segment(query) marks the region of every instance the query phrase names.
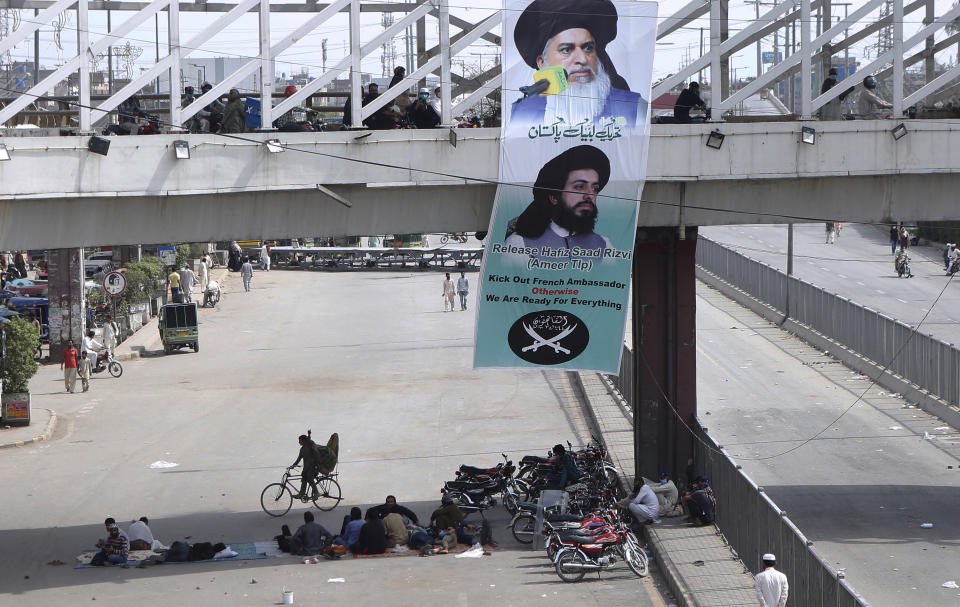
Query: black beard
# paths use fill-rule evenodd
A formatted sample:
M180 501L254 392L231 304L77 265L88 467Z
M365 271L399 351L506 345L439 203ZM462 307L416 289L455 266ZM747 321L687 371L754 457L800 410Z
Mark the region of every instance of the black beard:
M558 203L555 208L553 220L560 226L574 233L586 233L593 232L597 218L597 213L596 209L587 214L579 215L561 203Z

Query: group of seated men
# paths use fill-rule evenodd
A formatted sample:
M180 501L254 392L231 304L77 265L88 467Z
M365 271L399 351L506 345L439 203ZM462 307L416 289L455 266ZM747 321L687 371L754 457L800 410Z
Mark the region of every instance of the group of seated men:
M314 520L313 512L304 512L304 524L292 533L287 525L283 525L281 535L276 537L281 550L304 556L323 555L329 558L336 558L347 551L355 555L367 555L382 554L388 551L404 551L408 549L441 553L456 546L458 538L466 543L472 543L472 537L463 522L464 514L451 497L444 495L440 506L431 515L429 522L425 527L413 511L397 503L395 496L389 495L383 504L369 508L363 517L360 507L353 507L349 515L345 515L339 535L335 535Z
M714 522L716 500L706 476L699 476L694 479L690 489L681 494L668 472L661 472L658 484L648 484L637 478L634 484L634 489L628 497L621 501L621 505L628 508L638 524L648 523L659 524L661 516L678 516L686 510L692 524L699 526L707 525Z
M128 531L124 532L112 517L105 518L104 525L107 532L107 537L98 541L96 547L100 549L93 557L90 564L95 566L126 565L130 550L158 550L167 549L164 545L154 538L149 526L149 519L144 516L131 524Z

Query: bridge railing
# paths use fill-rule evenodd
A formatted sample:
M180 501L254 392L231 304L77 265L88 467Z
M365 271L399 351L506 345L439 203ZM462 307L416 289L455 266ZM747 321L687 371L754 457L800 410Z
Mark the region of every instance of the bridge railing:
M848 584L842 571L838 571L826 561L780 507L757 485L708 433L698 418L694 427L694 471L709 478L717 500L716 523L726 539L747 567L755 573L762 569L762 554L772 552L778 556L778 569L786 574L790 582L789 607L869 607L868 603ZM619 393L632 415L634 407L634 355L632 349L624 343L619 376L605 376Z
M171 125L183 124L212 101L250 77L260 78L257 92L262 100L274 94L275 63L291 62L305 37L321 28L342 31L350 38L346 55L323 63L322 72L274 107L264 103L260 109L263 126L344 75L349 78L350 118L355 126L403 92L421 85L428 76L441 80L441 125L489 98L497 106L501 84L500 61L477 67L468 50L483 41L487 57L499 57L501 10L450 6L449 0L417 0L389 2L350 0L295 3L243 0L213 3L170 0L33 0L27 4L40 12L20 20L16 29L0 41L0 57L13 51L26 52L39 28L62 26L65 13L75 11L78 53L63 58L53 71L0 107L0 125L5 124L65 80L75 87L79 129L87 131L132 94L153 83L167 82L165 95ZM820 108L860 82L864 74L875 73L896 118L910 106L956 94L952 87L960 76L960 64L947 67L950 55L960 42L960 5L942 8L938 15L933 0L857 0L841 18L831 0L798 0L757 5L755 15L731 14L729 0L692 0L673 14L660 16L656 37L662 54L692 48L687 31L699 25L706 37L699 57L691 58L673 74L656 74L651 98L655 100L695 79L705 81L716 119L758 93L774 88L796 117L811 119ZM257 34L233 71L214 83L212 90L182 108L182 62L210 45L212 39L237 27L236 22L249 13L257 15ZM97 58L136 35L149 21L163 17L169 23L164 41L156 37L157 59L129 81L100 102L91 96ZM361 77L364 60L376 56L396 38L416 29L416 40L407 42L409 73L372 103L362 105ZM756 46L756 78L732 78L731 62ZM821 95L818 91L828 69L839 60L844 63L841 82ZM848 51L868 47L876 48L875 58L851 72ZM278 32L270 23L279 14L300 14L303 18L293 31ZM91 11L113 11L116 19L105 33L91 27ZM397 14L401 17L384 19L380 27L361 24L361 13ZM190 14L216 15L194 34L188 27ZM0 11L20 11L26 4L14 0L0 0ZM762 49L773 47L772 62L764 62ZM330 21L339 15L348 15L348 26ZM39 62L33 69L40 79ZM160 57L161 45L168 51Z
M907 324L814 285L798 279L701 236L698 240L696 258L699 266L800 323L834 340L891 373L899 376L955 407L960 403L960 348L919 331Z
M726 539L747 567L755 573L763 569L761 556L767 552L777 555L777 568L787 575L790 585L787 607L868 607L868 603L848 584L842 571L836 570L818 553L813 544L765 492L763 488L757 485L708 433L698 420L695 430L697 439L694 451L694 468L698 473L708 477L717 500L716 523Z

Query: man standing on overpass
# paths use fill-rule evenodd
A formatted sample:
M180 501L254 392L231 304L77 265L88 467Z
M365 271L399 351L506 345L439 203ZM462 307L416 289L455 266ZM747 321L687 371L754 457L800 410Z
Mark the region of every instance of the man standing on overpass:
M755 576L755 586L761 607L785 607L788 595L788 583L786 575L775 569L776 561L775 555L768 553L763 555L764 570Z

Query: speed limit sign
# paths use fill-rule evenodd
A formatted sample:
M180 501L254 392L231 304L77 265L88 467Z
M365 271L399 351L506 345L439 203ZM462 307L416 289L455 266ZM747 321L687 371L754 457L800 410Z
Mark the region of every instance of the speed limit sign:
M125 291L126 285L126 281L123 273L116 271L111 271L104 276L103 287L105 292L112 296L119 296Z

